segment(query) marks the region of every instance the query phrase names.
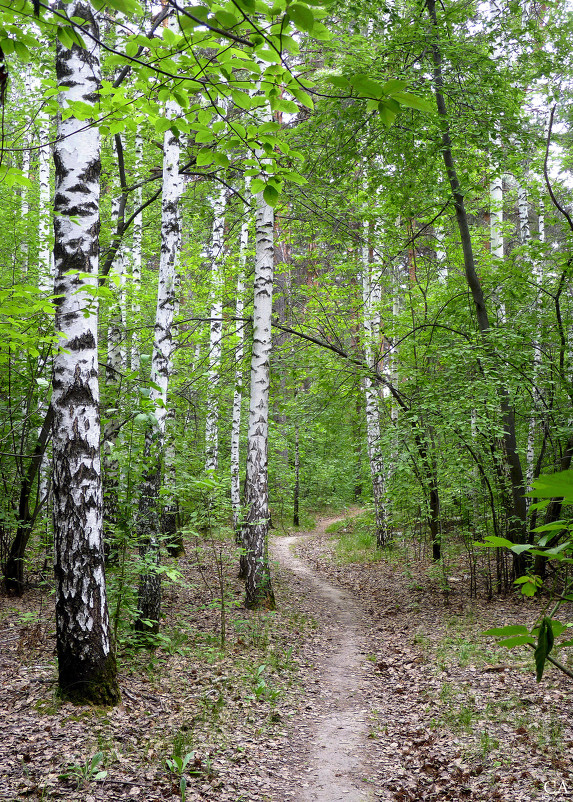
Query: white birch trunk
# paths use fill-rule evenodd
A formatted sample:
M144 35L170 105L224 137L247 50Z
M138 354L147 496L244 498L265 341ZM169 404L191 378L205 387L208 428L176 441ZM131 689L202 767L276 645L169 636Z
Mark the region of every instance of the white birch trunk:
M22 254L22 274L25 278L28 274L29 266L28 218L30 205L29 200L29 190L26 186L21 189L21 211L22 237L20 247ZM26 180L30 180L31 153L29 149L31 142L30 132L27 132L24 141L24 148L22 154L22 172ZM31 72L32 66L28 65L25 70L24 81L24 88L25 96L28 100L35 89L33 76Z
M533 411L529 423L526 456L526 482L527 490L531 490L534 476L535 464L535 445L537 425L537 414L541 406L541 400L538 385L541 363L541 353L540 332L538 328L533 343L532 386ZM539 292L543 278L542 264L536 259L533 268L537 294L535 304L536 311L539 303ZM538 237L540 242L545 242L545 223L543 206L541 206L538 221ZM531 501L528 497L526 501L528 508ZM523 229L528 230L526 226L524 220Z
M363 379L367 430L367 446L372 484L375 513L377 546L382 546L386 543L387 535L385 500L385 485L384 462L381 446L379 398L375 381L367 374ZM377 302L380 286L380 277L371 277L371 268L369 256L369 224L364 220L363 227L363 242L361 259L362 265L363 325L365 361L369 368L376 368L376 352L379 346L380 330L380 315Z
M163 178L161 244L154 340L151 369L151 398L155 404L155 420L146 429L145 446L146 467L140 495L138 529L140 540L140 554L143 564L138 597L139 617L135 625L138 631L158 633L161 608L161 580L157 568L160 557L160 491L167 409L167 398L173 348L173 324L176 307L177 269L180 240L180 222L178 207L182 184L179 174L179 161L180 149L178 140L169 129L164 136ZM177 108L176 103L168 102L166 108L166 115L173 119Z
M38 154L39 203L38 214L38 286L41 292L47 294L52 292L54 284L52 243L50 234L51 210L50 168L49 122L45 113L41 110L38 115L39 140L40 146ZM39 469L39 497L47 502L49 493L49 480L48 459L45 453ZM49 363L42 366L42 370L50 376L52 369L51 358L48 357ZM46 413L47 401L42 401L39 410L40 417L44 417Z
M241 319L244 313L244 279L246 264L249 228L248 206L244 213L240 236L239 257L239 268L237 280L237 291L235 311L236 318L235 333L236 342L235 349L235 359L236 363L232 418L230 467L231 483L231 500L233 519L233 524L238 544L241 544L241 529L242 517L240 483L240 442L243 384L244 332L244 323ZM248 176L245 180L245 199L249 202L249 181Z
M520 242L523 246L529 242L531 237L529 219L529 211L526 186L520 183L517 188L518 204L518 210L520 226Z
M222 318L223 287L224 231L226 192L222 185L218 198L213 201L214 218L213 223L211 251L211 292L209 358L206 427L206 448L205 471L216 472L218 468L219 434L219 396L218 391L220 380L223 323Z
M143 220L142 211L134 217L132 235L132 273L133 289L131 307L132 320L135 324L131 342L131 370L137 374L140 370L140 351L139 338L137 326L139 322L140 310L140 303L139 299L141 286L142 244ZM136 180L140 181L142 171L143 153L143 140L138 128L135 140L135 172ZM136 210L142 206L142 188L140 185L134 193L134 203Z
M38 158L39 182L38 240L39 246L38 285L42 292L51 292L54 283L52 249L50 230L51 193L50 188L50 157L49 132L49 121L46 115L41 111L38 116L39 135L40 145Z
M250 379L250 395L245 499L246 517L243 530L244 557L242 564L246 582L246 606L252 608L274 608L274 597L271 584L267 552L269 521L268 482L268 437L270 370L270 359L272 344L272 333L271 329L274 263L274 211L266 202L262 192L256 195L256 245L253 322L253 340Z
M79 701L112 704L119 700L115 662L111 643L104 571L97 334L97 304L87 290L97 287L99 218L100 139L97 126L89 126L71 116L64 121L60 117L54 155L56 169L55 212L55 294L62 296L57 307L55 327L61 334L60 346L54 358L53 395L53 477L57 642L59 683L62 693ZM100 81L99 47L89 39L88 51L75 46L69 51L57 41L56 70L60 90L59 101L63 110L71 100L95 105ZM97 41L98 27L89 4L76 0L66 7L69 15L83 18Z
M119 402L118 395L121 380L126 368L126 317L125 302L126 256L125 245L121 243L116 253L109 275L109 288L114 295L110 305L110 315L107 336L106 385L107 402L111 408L116 408ZM119 516L119 464L116 454L120 428L118 415L115 411L104 426L103 451L104 514L104 529L107 549L114 536ZM121 189L117 177L113 183L112 212L111 219L113 231L117 229L121 211Z
M436 251L437 273L437 278L440 283L446 283L448 276L447 254L445 247L445 231L443 222L441 219L436 225L435 231L436 237Z
M503 221L503 182L501 174L496 174L492 179L490 183L490 251L492 256L497 259L503 260L504 256L504 252L503 231L502 227Z

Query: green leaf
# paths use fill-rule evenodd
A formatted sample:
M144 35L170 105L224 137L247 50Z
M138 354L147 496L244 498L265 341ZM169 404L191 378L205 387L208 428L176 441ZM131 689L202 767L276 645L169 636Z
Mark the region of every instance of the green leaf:
M204 148L199 151L197 155L197 166L205 166L211 164L213 161L213 153L209 148Z
M562 497L564 505L569 505L573 504L573 470L568 470L541 476L533 482L533 490L525 494L530 497L536 497L542 499L558 498Z
M547 657L553 648L554 640L554 636L550 618L544 618L540 628L537 645L534 653L536 668L536 675L537 683L541 681Z
M499 641L497 645L503 646L509 649L520 645L531 644L535 643L535 639L529 635L521 635Z
M498 547L507 548L511 549L513 545L513 542L505 538L490 535L485 538L483 543L477 541L473 544L477 546Z
M14 48L17 56L21 62L27 63L31 60L31 56L30 52L24 43L18 40L14 40Z
M314 104L312 99L310 95L302 89L290 86L289 91L301 104L312 110L314 108Z
M379 114L380 118L382 122L386 127L390 127L393 123L396 117L397 113L395 109L386 101L382 101L378 104Z
M411 93L398 92L400 93L393 93L392 97L396 100L403 106L417 110L430 113L434 110L434 106L431 102Z
M203 22L207 22L209 14L209 9L205 6L193 6L184 8L184 12L186 12L191 15L203 21ZM186 18L189 19L189 17Z
M276 187L268 183L263 192L264 199L269 206L274 207L278 201L280 194Z
M511 546L510 550L514 553L519 555L520 554L531 549L533 547L527 544L516 544Z
M231 97L235 105L240 108L247 110L251 108L252 104L250 96L246 93L242 91L234 89L231 89Z
M312 31L314 24L314 17L311 9L307 6L300 3L294 3L290 5L289 4L287 12L288 16L300 30L308 32Z
M195 137L195 141L199 143L208 143L212 142L215 138L213 132L209 130L204 130L198 132Z
M312 38L321 41L330 41L332 38L332 34L330 30L322 23L315 20L315 22L312 31Z
M270 103L272 111L280 111L288 113L297 113L299 110L297 104L293 101L282 98L270 98Z
M74 40L71 34L71 29L66 26L58 26L56 34L58 39L61 43L66 49L71 50L74 44Z
M340 75L330 75L326 77L326 81L334 86L338 88L348 89L350 85L348 80L344 76Z
M369 77L370 76L359 74L350 77L350 83L361 95L378 99L382 97L384 93L380 84Z
M223 153L217 151L213 151L211 155L214 162L219 166L224 167L228 167L230 164L229 158Z
M503 636L507 637L514 635L529 634L527 627L523 625L509 625L502 627L494 627L482 633L485 636Z
M215 13L215 19L219 22L221 27L226 28L232 28L238 24L238 20L233 14L226 10L222 9L218 9Z
M382 84L381 88L385 95L390 95L402 91L408 84L408 82L403 80L397 79L391 79Z

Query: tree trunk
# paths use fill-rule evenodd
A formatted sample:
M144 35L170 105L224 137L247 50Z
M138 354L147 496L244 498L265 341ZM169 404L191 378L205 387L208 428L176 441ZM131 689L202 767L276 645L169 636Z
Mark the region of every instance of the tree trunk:
M246 606L250 608L261 608L274 609L275 603L271 583L267 551L269 527L268 472L268 436L271 336L272 303L274 260L274 213L261 192L256 195L256 246L253 323L253 340L251 366L247 465L245 495L246 518L243 530L243 542L245 551L243 563L246 586Z
M47 444L52 431L53 415L53 409L51 405L47 410L43 425L39 432L36 445L26 473L22 481L19 499L16 535L11 545L7 560L3 570L7 592L22 595L24 588L24 559L26 547L44 497L40 497L39 503L34 510L30 510L30 499L35 479L41 468Z
M223 276L224 223L225 219L226 188L222 185L218 199L213 201L213 210L214 214L211 253L211 292L208 385L206 427L206 452L205 471L217 472L218 467L219 423L219 395L218 391L220 380L223 324L222 318L224 281Z
M434 69L434 88L442 135L442 153L455 207L457 223L462 247L466 280L472 296L482 342L488 354L497 362L493 346L490 342L490 324L482 288L476 269L465 203L454 163L447 110L443 94L442 60L440 48L439 29L434 0L427 0L426 4L433 28L432 52ZM509 470L511 490L508 500L511 510L509 533L514 543L525 543L527 535L523 472L516 442L515 412L511 404L507 388L500 379L497 384L497 392L504 428L503 438L504 454ZM519 574L524 573L525 559L523 555L514 555L514 573Z
M387 541L387 530L385 496L385 467L381 444L379 397L376 382L367 374L364 379L365 407L366 412L368 453L371 476L375 514L377 547L383 547ZM369 227L365 220L363 229L364 243L362 249L363 328L365 360L369 368L376 368L380 334L379 294L380 280L378 275L371 277L368 238Z
M54 358L52 406L54 418L53 433L53 479L56 603L56 631L60 693L78 703L115 704L120 699L107 605L103 550L103 504L101 474L97 331L97 305L89 291L97 288L99 237L99 216L100 140L98 127L70 116L64 121L60 117L54 155L56 173L54 230L55 234L55 294L60 297L56 310L55 329L61 333L60 346ZM70 51L57 41L56 66L62 111L70 100L94 106L100 82L99 46L89 39L87 51L74 44ZM90 4L77 0L65 6L68 15L86 20L86 26L97 42L98 28Z
M179 143L172 131L168 129L164 136L164 141L161 245L156 313L151 370L151 400L155 402L155 420L150 422L146 430L144 459L145 467L140 499L138 521L139 548L142 565L138 596L138 617L135 623L135 631L158 633L161 605L161 580L157 570L160 559L160 492L166 422L168 388L171 371L173 347L173 323L176 305L178 251L180 242L180 224L178 205L182 187L179 171ZM166 116L173 117L177 107L174 102L167 102Z
M231 443L231 499L234 531L237 545L242 545L241 529L242 525L242 515L240 485L240 437L243 385L244 331L244 323L242 319L244 312L244 280L248 241L249 219L248 208L246 208L241 228L240 240L239 269L237 280L237 292L235 312L236 318L235 335L236 339L235 354L235 384L233 400ZM248 201L249 180L247 176L245 180L245 196Z

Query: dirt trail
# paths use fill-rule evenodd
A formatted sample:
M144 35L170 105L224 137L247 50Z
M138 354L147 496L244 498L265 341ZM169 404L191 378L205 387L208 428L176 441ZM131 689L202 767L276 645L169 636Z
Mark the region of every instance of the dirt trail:
M363 635L360 631L360 610L348 594L315 575L307 565L293 554L293 548L304 536L277 537L273 542L272 553L282 567L296 574L313 602L314 615L320 629L332 630L331 649L322 656L319 666L320 706L305 738L299 745L299 749L306 757L309 781L296 797L301 802L369 802L373 797L363 780L368 747L367 706L367 691L360 667L364 652ZM312 536L321 536L328 524L337 519L321 520Z

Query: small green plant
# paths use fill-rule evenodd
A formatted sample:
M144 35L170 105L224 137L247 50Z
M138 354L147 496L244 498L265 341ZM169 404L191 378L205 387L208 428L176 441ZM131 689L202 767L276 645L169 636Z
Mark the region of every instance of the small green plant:
M190 752L184 755L174 755L166 760L166 768L178 778L179 782L179 789L182 802L185 802L186 797L187 781L185 774L191 761L193 761L192 768L187 772L195 775L199 773L198 769L195 765L195 752Z
M102 770L100 767L104 759L104 753L100 751L96 753L85 761L85 763L69 764L63 773L59 775L59 779L75 779L77 783L77 789L83 786L88 782L104 780L107 776L107 770Z
M263 664L255 668L251 669L251 680L253 688L253 696L257 701L266 700L272 703L280 696L280 690L273 686L267 675L268 668L267 664Z
M483 730L480 734L480 751L481 755L485 758L489 753L498 749L499 747L499 741L491 736L487 730Z
M337 540L335 550L337 561L342 564L351 563L366 563L377 562L382 559L382 553L376 546L375 522L372 513L367 514L343 521L343 526L338 527L339 521L334 532Z

